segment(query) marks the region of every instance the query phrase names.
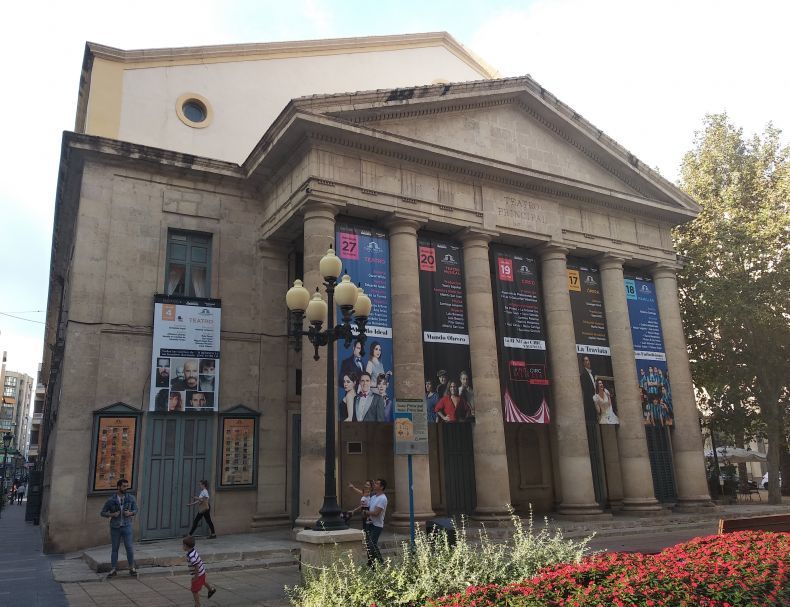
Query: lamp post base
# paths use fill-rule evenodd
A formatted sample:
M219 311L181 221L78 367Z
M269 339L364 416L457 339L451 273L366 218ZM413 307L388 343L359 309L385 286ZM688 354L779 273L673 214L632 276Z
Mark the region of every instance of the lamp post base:
M350 528L346 522L342 517L342 511L334 496L325 496L323 505L319 512L321 516L312 529L316 531L329 531L344 530Z

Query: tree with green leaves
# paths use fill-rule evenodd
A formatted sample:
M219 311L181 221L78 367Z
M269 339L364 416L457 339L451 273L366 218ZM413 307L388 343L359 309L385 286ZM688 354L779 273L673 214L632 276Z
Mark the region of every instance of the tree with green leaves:
M742 130L731 125L726 114L707 115L703 130L696 134L694 147L683 159L681 187L699 202L703 210L695 220L675 229L676 250L685 258L685 266L679 275L680 296L695 384L706 389L714 423L745 443L763 429L768 440L769 502L782 502L777 480L783 455L787 453L790 418L790 148L781 144L781 132L769 124L762 135L745 140ZM790 476L784 474L784 488L790 488Z

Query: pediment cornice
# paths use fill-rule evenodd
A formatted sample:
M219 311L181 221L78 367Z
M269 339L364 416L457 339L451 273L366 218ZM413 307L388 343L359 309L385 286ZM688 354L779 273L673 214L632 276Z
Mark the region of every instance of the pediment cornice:
M322 114L295 112L287 119L288 126L277 139L270 139L258 158L249 157L245 164L246 170L253 174L260 170L267 175L271 174L278 160L288 156L286 140L303 145L306 138L310 145L352 150L368 155L392 159L398 164L406 163L415 166L420 166L449 175L456 174L467 180L483 181L570 201L633 213L637 206L643 214L659 220L674 223L684 222L694 217L695 211L649 197L637 195L484 157L375 129L361 122L353 123Z
M419 119L433 115L476 110L512 104L539 123L614 177L646 198L658 200L698 214L700 208L694 200L607 135L528 76L524 77L430 86L300 98L292 102L295 109L327 115L348 123L360 125L378 123L377 129L386 132L386 120Z

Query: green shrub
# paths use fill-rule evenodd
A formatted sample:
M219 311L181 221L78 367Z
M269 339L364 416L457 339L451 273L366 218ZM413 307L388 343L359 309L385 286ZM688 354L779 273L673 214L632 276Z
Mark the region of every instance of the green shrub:
M475 532L466 529L463 518L457 531L456 546L449 545L445 534L441 533L428 537L422 529L417 531L413 550L407 541L401 545L398 556L372 569L354 564L350 558L334 564L330 567L306 572L303 585L285 589L295 607L383 607L420 605L429 599L466 590L469 586L506 585L533 576L543 567L560 563L578 563L585 554L590 538L577 541L564 539L560 530L549 531L546 527L535 533L531 516L526 528L519 517L511 513L511 532L507 542L496 542L490 538L485 528Z

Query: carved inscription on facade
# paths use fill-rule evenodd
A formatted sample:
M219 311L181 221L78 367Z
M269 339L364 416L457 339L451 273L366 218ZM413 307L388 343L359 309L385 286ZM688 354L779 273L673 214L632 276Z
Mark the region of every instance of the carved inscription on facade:
M545 232L548 222L547 215L547 211L544 205L536 201L513 196L505 196L496 205L497 217L497 224L503 226Z

